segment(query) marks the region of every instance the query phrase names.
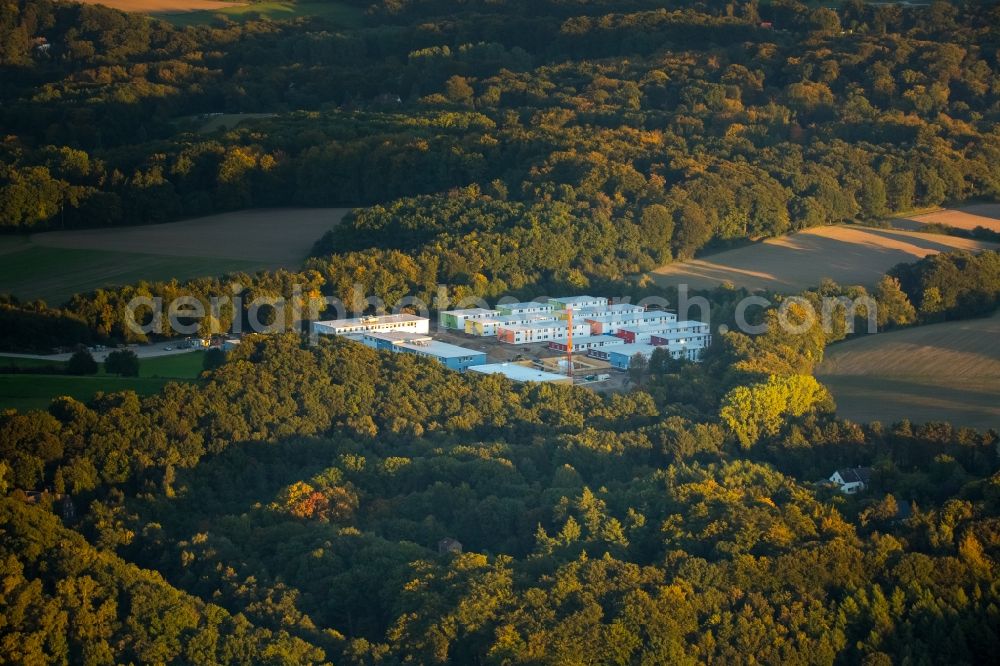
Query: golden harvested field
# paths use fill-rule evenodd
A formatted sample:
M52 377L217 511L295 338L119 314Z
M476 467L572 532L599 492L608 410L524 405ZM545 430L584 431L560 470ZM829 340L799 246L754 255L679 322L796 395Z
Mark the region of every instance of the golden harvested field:
M316 240L338 223L350 208L280 209L242 211L155 225L38 233L27 236L0 238L0 293L12 293L23 300L44 299L51 305L58 305L75 293L145 280L150 281L221 275L229 272L300 267Z
M948 420L955 424L979 428L1000 428L1000 314L990 318L951 322L868 336L831 346L815 374L828 387L836 398L839 415L861 422L879 420L886 423L906 418L914 422Z
M155 13L175 13L224 9L247 4L243 2L230 2L219 0L77 0L85 4L98 4L128 12Z
M960 209L948 209L917 215L895 219L891 221L893 226L901 229L918 230L924 225L931 223L937 223L961 229L972 230L980 226L1000 233L1000 203L968 205Z
M652 272L651 277L660 284L674 286L685 283L692 289L712 288L726 281L751 290L772 290L778 292L798 292L817 285L825 278L831 278L839 283L872 286L890 268L899 263L911 262L931 254L955 250L1000 249L1000 245L943 235L843 225L814 228L688 261L663 266Z

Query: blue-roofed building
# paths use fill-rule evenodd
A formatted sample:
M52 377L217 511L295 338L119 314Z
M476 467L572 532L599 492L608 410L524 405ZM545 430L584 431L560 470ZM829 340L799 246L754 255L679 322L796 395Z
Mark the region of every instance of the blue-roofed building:
M400 343L395 346L396 351L436 359L450 369L458 371L463 371L468 368L485 364L487 356L485 352L475 350L434 340L422 340L418 341Z
M613 367L620 370L628 370L631 362L634 356L641 354L648 360L651 356L656 347L652 345L644 344L625 344L621 345L607 347L590 351L591 356L605 360Z
M411 342L431 341L433 339L430 335L400 331L389 331L385 332L372 332L363 334L359 340L364 344L375 349L394 351L395 346L402 343Z
M450 369L461 371L473 366L486 364L486 353L471 349L438 341L427 335L392 331L392 332L375 332L365 334L360 341L364 344L379 350L413 354L437 360Z

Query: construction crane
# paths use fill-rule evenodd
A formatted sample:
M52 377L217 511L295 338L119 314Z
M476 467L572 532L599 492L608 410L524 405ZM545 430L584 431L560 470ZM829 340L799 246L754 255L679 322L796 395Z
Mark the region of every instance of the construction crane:
M573 376L573 307L567 307L567 324L568 328L567 347L567 374L571 379Z

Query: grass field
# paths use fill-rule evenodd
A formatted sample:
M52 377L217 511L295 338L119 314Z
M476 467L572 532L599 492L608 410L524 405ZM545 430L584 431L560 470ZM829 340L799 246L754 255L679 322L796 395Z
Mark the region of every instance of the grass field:
M203 350L190 353L142 359L139 377L121 377L104 374L103 367L98 375L88 376L9 374L0 374L0 409L14 408L23 411L31 409L45 409L56 396L67 395L82 401L90 400L97 392L107 392L131 390L141 395L150 395L158 392L169 382L196 380L202 370ZM12 365L19 367L64 366L64 362L16 358L0 356L0 367L8 367Z
M896 218L890 221L894 227L901 229L918 230L924 225L934 223L971 231L977 227L983 227L1000 233L1000 203L987 203L965 206L960 209L948 209L935 211L924 214Z
M221 275L230 272L299 267L317 238L339 222L348 209L273 209L235 212L165 224L88 230L47 232L23 236L0 237L0 293L12 293L23 300L42 298L52 305L59 305L75 293L145 280L150 281Z
M274 20L290 19L302 16L318 16L329 20L343 27L355 27L361 23L362 14L359 9L333 1L308 0L300 1L289 0L252 3L244 2L230 2L219 0L79 0L88 4L99 4L129 12L144 13L162 18L176 25L195 25L209 23L217 16L222 15L236 21L252 16L259 16Z
M861 422L877 420L887 423L906 418L914 422L948 420L955 424L979 428L1000 428L1000 345L995 344L1000 337L1000 314L990 318L944 323L863 337L831 346L815 374L835 396L839 415Z
M689 261L666 265L652 272L651 277L660 284L674 286L685 283L692 289L711 288L729 280L736 286L756 290L767 289L779 292L797 292L817 285L826 277L843 284L874 285L885 271L898 263L914 261L930 254L960 249L965 250L1000 249L999 245L944 235L854 226L831 226L814 228Z

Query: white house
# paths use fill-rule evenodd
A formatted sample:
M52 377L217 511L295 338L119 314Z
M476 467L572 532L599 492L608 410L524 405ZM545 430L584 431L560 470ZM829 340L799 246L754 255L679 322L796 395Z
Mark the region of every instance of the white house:
M833 475L828 480L839 487L840 492L847 494L855 494L864 491L867 486L870 482L871 468L865 467L860 467L856 468L848 468L835 471Z

